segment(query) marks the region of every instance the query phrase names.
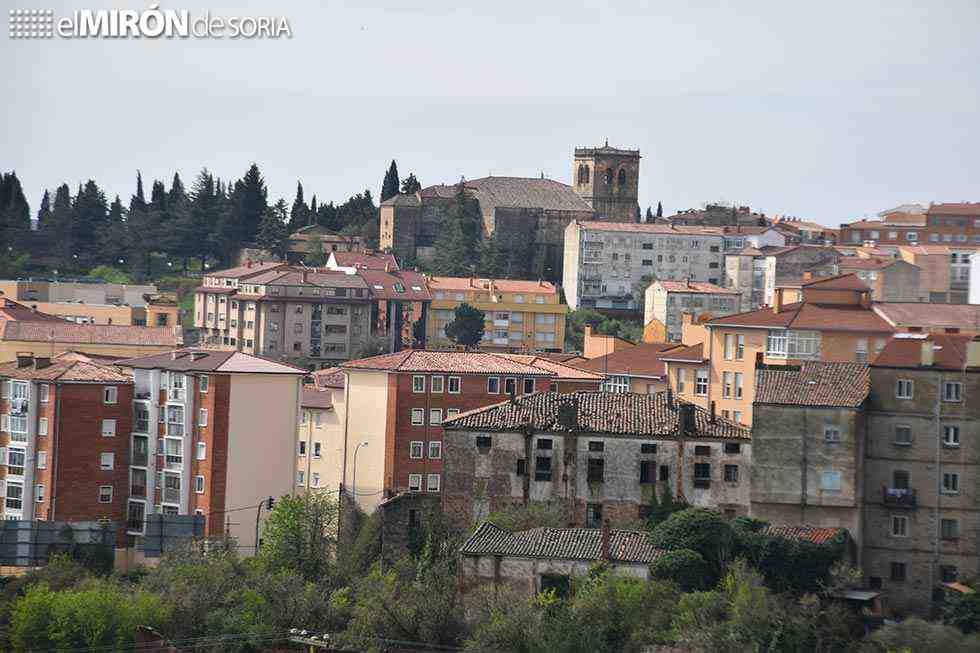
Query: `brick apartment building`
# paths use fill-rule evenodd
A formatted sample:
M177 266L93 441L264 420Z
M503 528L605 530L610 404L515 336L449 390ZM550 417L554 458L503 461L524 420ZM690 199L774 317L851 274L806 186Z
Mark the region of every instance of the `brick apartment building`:
M844 244L853 244L871 241L877 244L899 245L934 244L980 245L980 203L965 203L933 203L922 213L912 213L897 211L887 213L879 220L863 220L841 224L839 243Z
M13 361L0 364L0 471L3 493L2 515L4 519L63 521L90 521L106 519L122 524L126 517L130 467L133 385L131 377L115 367L69 356L52 359L23 353Z
M674 496L693 505L721 509L730 517L749 513L749 464L751 449L749 430L693 405L676 401L666 392L655 396L629 393L583 392L570 394L538 393L517 398L513 401L464 413L446 424L444 510L464 523L479 522L494 510L511 505L525 505L531 501L556 501L566 505L576 525L597 528L606 520L633 520L645 518L653 494L662 495L665 485Z
M255 549L254 519L237 514L240 508L252 509L266 498L293 493L301 387L304 370L238 352L197 349L183 349L157 355L119 361L117 365L133 372L132 429L122 437L131 437L130 486L128 490L127 530L133 537L143 535L145 515L151 512L179 515L198 514L206 517L205 535L229 534L237 539L243 553Z

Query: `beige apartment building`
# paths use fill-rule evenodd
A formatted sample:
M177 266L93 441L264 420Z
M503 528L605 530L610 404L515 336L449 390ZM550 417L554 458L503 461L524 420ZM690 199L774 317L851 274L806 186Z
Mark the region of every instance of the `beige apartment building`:
M214 273L204 278L195 295L194 325L203 330L205 346L277 358L308 359L321 366L351 358L370 336L372 296L367 284L360 275L334 271L297 268L277 263L259 263Z
M689 313L697 320L707 319L731 314L740 311L739 291L725 288L710 283L685 281L655 281L647 287L645 292L644 313L644 342L680 342L682 334L682 314Z
M502 280L452 277L433 277L428 281L432 296L432 317L428 322L427 345L434 348L454 346L445 334L445 328L454 318L454 310L464 302L486 313L485 339L479 344L481 349L491 351L562 351L565 337L565 315L568 309L562 301L560 287L545 281Z
M314 372L314 384L304 386L301 401L301 412L298 430L296 457L296 487L305 491L337 492L343 480L342 476L344 420L346 406L345 397L345 375L335 367Z

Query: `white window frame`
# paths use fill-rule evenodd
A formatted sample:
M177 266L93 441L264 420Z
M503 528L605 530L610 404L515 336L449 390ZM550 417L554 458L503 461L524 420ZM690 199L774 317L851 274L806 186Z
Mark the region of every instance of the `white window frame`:
M305 486L305 474L304 470L297 470L296 477L296 486Z
M195 494L204 494L205 490L205 477L202 475L195 475Z
M437 493L441 491L441 475L437 473L428 473L426 481L426 491L432 493Z
M206 394L209 389L209 381L210 377L207 375L201 375L199 378L199 392L202 394Z
M101 485L99 487L98 502L101 504L111 504L113 500L114 490L114 485ZM104 500L105 495L103 493L104 490L108 490L107 500Z
M943 472L940 492L944 495L956 495L960 494L959 473L957 472Z
M429 408L429 425L433 426L437 426L442 424L443 418L443 410L440 408Z
M442 459L442 442L437 440L433 440L428 442L428 457L431 459Z
M447 380L447 389L448 393L453 394L460 394L461 390L461 377L457 376L449 376Z
M422 484L422 474L408 474L408 490L411 492L420 492Z
M500 377L492 376L487 378L487 394L500 394ZM494 381L496 385L496 390L491 389L491 382Z
M445 377L442 375L434 375L430 377L430 389L431 393L436 394L440 394L444 392L445 382Z
M201 461L206 460L206 454L207 446L206 442L199 441L196 443L196 447L195 456L196 460Z
M50 384L43 383L45 384L39 384L38 388L39 402L42 403L48 403L50 394Z
M412 460L420 460L424 458L425 444L423 441L410 441L410 447L409 458Z
M46 417L39 417L38 422L38 436L41 437L47 436L49 427L48 418Z
M895 395L896 399L902 399L909 400L914 398L914 381L911 379L902 379L900 378L896 380L896 386Z
M103 403L107 405L118 404L118 386L104 386L103 391Z
M960 426L956 424L943 424L943 446L951 448L958 448L960 445Z
M117 419L103 419L101 423L101 436L106 438L115 437L117 430Z
M47 467L47 451L38 451L36 454L36 469L41 470L45 470Z
M445 418L447 420L460 414L461 410L458 408L446 408L446 414Z
M708 396L710 374L708 368L699 368L696 370L695 381L695 396L700 396L704 397Z
M425 375L413 375L412 380L412 392L415 394L425 394Z
M415 426L420 426L425 424L425 408L411 408L411 424Z
M100 452L100 469L103 471L113 471L114 469L115 456L114 452Z
M943 381L943 391L942 396L944 402L962 402L962 383L957 381ZM951 392L954 388L956 392Z
M44 484L37 483L39 484L35 484L34 491L34 499L35 503L43 503L45 499L45 488Z

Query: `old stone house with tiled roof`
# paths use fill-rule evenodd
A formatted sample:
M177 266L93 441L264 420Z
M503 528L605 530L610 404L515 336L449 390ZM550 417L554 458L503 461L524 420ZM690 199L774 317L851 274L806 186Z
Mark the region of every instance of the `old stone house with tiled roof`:
M565 502L577 525L596 527L605 519L643 519L653 494L661 495L664 489L696 506L714 507L729 515L748 514L748 467L751 440L749 430L690 404L676 401L668 392L654 396L625 393L583 392L570 394L536 393L462 414L445 424L444 510L466 522L478 521L499 507L536 501Z

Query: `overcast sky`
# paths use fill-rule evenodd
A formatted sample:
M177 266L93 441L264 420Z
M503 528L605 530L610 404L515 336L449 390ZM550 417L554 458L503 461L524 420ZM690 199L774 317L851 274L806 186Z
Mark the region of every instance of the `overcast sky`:
M137 168L150 178L170 178L178 170L188 184L203 165L223 178L240 177L252 160L259 164L274 198L292 200L297 179L321 200L339 201L367 187L377 196L386 166L394 157L402 177L414 171L424 185L493 175L546 176L570 183L573 146L608 143L642 150L640 200L642 207L662 201L667 213L719 199L747 204L766 213L796 215L832 225L905 202L980 200L980 4L975 0L932 2L650 2L403 0L184 3L174 0L160 7L229 16L287 16L294 35L290 40L12 40L0 34L0 60L5 61L0 169L18 171L34 211L43 189L93 178L111 194L129 200ZM53 9L56 17L75 9L146 8L150 3L14 0L8 7Z

